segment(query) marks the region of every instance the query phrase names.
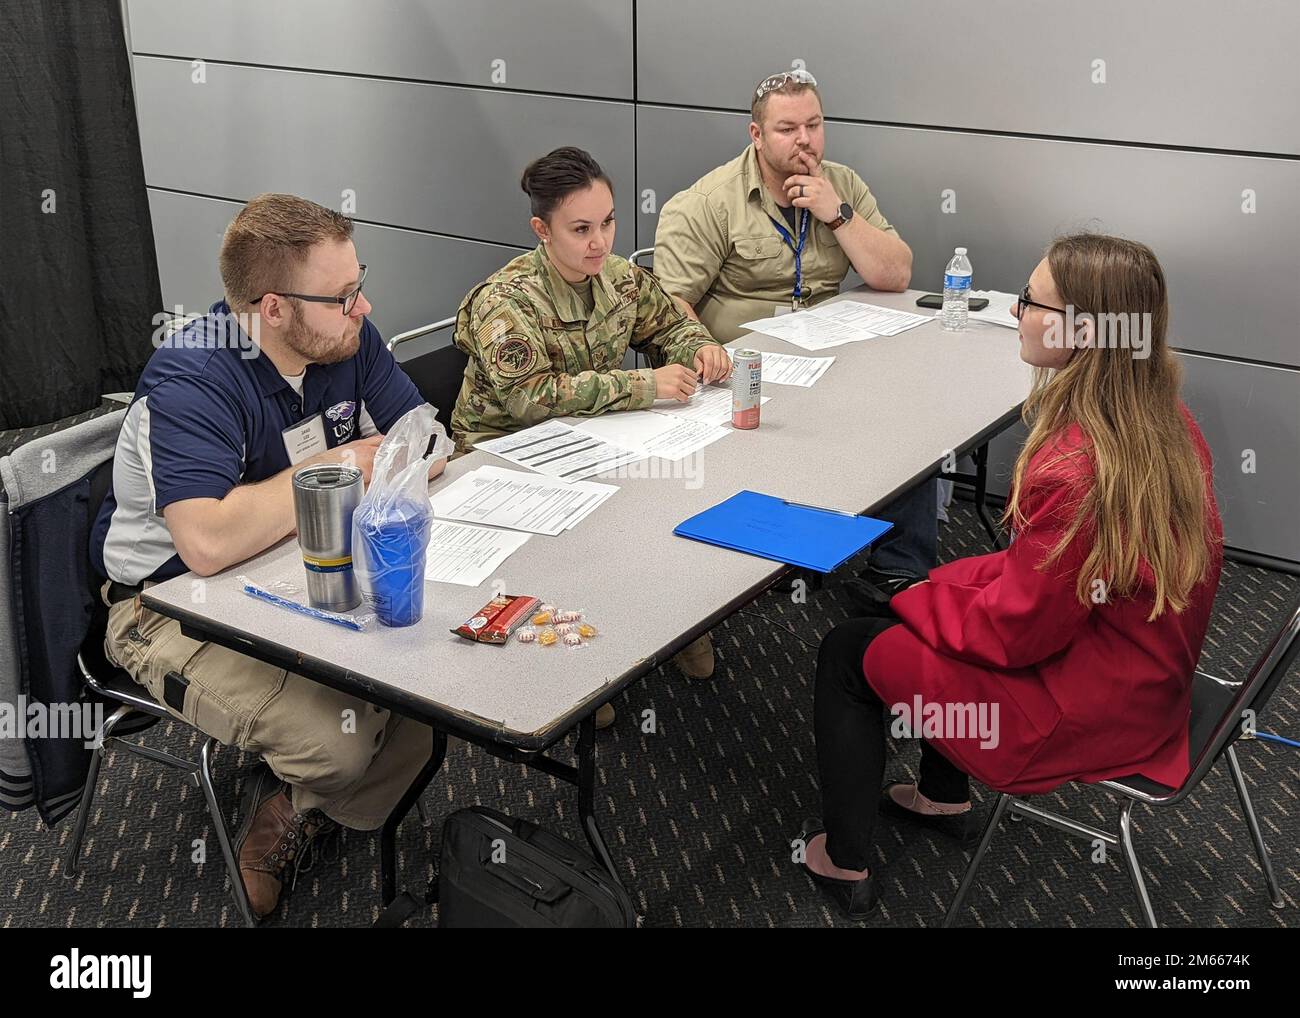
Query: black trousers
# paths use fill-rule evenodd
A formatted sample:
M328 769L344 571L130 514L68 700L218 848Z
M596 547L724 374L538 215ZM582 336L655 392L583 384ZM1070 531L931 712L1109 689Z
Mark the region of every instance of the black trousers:
M814 722L828 856L840 868L856 870L867 869L883 779L886 738L892 716L863 676L863 656L870 641L898 622L893 619L861 618L841 623L826 636L819 647L815 693ZM922 739L919 786L922 795L937 803L962 803L969 800L969 777Z

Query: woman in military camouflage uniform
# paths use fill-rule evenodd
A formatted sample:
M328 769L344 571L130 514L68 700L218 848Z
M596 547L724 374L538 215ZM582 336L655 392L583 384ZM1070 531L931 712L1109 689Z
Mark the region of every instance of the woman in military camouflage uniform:
M457 448L464 452L484 438L534 425L552 416L588 416L621 409L645 409L661 398L688 399L700 379L706 383L729 377L730 357L700 324L688 318L651 273L612 253L615 231L614 200L610 180L586 151L563 147L531 163L520 184L532 201L531 226L541 242L533 252L516 258L468 294L457 312L456 343L470 358L452 419ZM645 353L658 367L625 371L621 365L629 348Z
M656 399L688 400L699 383L727 380L731 372L730 354L697 322L687 316L651 273L614 254L615 218L612 182L586 151L566 146L537 159L525 170L520 185L531 200L531 227L541 243L530 253L514 259L469 293L458 309L455 342L470 358L451 421L458 451L466 452L481 440L559 416L591 416L614 410L649 408ZM686 648L675 659L687 676L704 679L713 673L713 653L707 635ZM645 354L658 367L627 370L622 365L629 348ZM612 709L603 709L598 722L612 722Z

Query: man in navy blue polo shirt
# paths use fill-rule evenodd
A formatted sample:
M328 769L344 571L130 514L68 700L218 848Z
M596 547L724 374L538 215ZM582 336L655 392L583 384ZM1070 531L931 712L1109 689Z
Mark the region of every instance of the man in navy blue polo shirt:
M382 434L424 398L393 360L370 321L349 219L298 197L267 193L251 200L226 230L219 261L227 299L161 342L143 372L117 443L112 483L91 535L91 558L107 581L102 589L110 610L106 652L174 714L226 744L261 754L267 765L247 786L237 849L251 904L259 917L275 909L283 881L315 838L339 824L364 831L380 827L430 755L429 728L273 666L180 633L179 623L141 607L141 587L186 572L211 575L261 552L296 531L290 475L305 463L348 462L362 469L367 483Z

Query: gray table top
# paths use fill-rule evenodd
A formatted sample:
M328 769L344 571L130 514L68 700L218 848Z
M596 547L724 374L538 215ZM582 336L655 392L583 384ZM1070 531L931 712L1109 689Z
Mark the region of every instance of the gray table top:
M766 384L760 429L729 434L683 464L645 462L601 478L621 488L579 526L555 538L535 535L497 570L507 593L535 595L562 606L582 608L601 634L584 647L474 644L450 633L492 595L493 579L476 588L428 583L424 618L414 627L356 632L298 616L245 595L236 577L243 573L262 586L284 579L303 587L303 570L295 538L202 582L203 601L196 603L193 573L150 587L144 598L152 609L180 618L205 635L283 664L291 658L300 673L477 735L532 750L547 745L610 696L767 586L785 568L777 563L672 536L676 524L745 488L799 501L857 512L874 509L1008 417L1027 395L1031 371L1020 359L1016 331L973 321L965 333L943 333L937 320L893 337L857 342L815 354L771 337L751 333L744 345L767 351L837 358L813 388ZM450 463L432 490L483 464L514 467L487 453L475 452ZM888 295L859 290L841 297L913 311L919 291Z

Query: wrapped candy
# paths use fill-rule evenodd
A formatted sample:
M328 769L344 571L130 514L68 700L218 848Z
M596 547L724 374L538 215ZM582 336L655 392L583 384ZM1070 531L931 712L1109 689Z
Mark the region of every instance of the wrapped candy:
M499 595L490 601L472 617L450 631L470 641L500 644L506 643L512 633L522 625L538 603L535 597L520 595Z

